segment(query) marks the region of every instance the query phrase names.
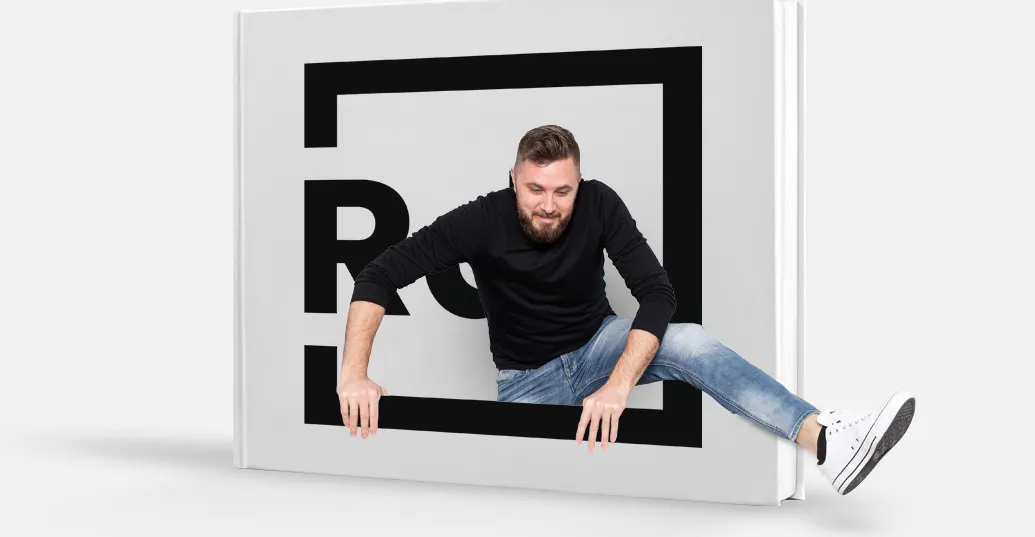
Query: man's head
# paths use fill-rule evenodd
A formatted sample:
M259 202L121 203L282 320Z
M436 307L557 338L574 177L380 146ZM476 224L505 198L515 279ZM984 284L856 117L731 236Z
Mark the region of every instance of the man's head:
M521 226L527 236L535 242L546 244L553 243L566 228L573 213L575 199L581 177L579 147L570 131L555 125L545 125L526 132L519 142L515 164L510 171L511 178L516 195L517 212Z

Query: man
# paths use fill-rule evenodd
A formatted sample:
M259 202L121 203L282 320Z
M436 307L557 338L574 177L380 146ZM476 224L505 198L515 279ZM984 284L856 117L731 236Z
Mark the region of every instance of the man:
M379 398L389 393L366 376L370 350L390 293L422 277L467 261L472 268L489 329L490 347L497 370L498 401L584 406L575 441L579 445L588 429L588 451L593 451L599 428L601 449L617 439L619 420L633 386L664 380L686 381L713 397L722 406L787 439L795 441L817 456L818 467L840 495L852 491L903 435L913 416L914 398L907 392L896 392L878 410L819 410L709 335L700 324L669 322L676 307L675 295L664 270L617 193L599 180L582 180L579 148L571 132L553 124L529 130L520 140L509 188L489 193L452 210L380 255L357 276L347 321L342 370L337 388L343 420L355 437L359 425L363 439L377 431ZM640 305L633 319L618 317L607 302L603 277L604 249Z

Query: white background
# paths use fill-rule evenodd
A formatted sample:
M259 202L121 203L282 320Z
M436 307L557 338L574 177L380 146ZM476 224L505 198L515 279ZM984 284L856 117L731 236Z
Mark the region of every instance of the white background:
M816 471L809 471L806 500L765 508L232 469L232 10L341 5L349 2L111 2L7 5L0 21L0 164L2 233L0 363L0 535L97 534L258 534L449 529L452 534L715 534L916 534L919 530L1022 531L1031 470L1025 460L1032 440L1030 410L1035 290L1035 166L1031 157L1035 142L1035 39L1028 31L1035 9L1029 2L897 1L854 3L814 0L808 4L807 89L807 399L821 407L871 406L901 387L918 395L917 414L908 434L863 485L847 497L837 497Z

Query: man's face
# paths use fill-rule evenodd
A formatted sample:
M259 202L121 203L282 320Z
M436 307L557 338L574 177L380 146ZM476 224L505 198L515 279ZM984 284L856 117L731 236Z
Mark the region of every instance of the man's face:
M582 174L575 167L573 158L569 157L541 167L532 162L524 161L510 171L516 194L517 210L521 226L525 234L533 241L544 244L553 243L565 229L572 215L575 197Z

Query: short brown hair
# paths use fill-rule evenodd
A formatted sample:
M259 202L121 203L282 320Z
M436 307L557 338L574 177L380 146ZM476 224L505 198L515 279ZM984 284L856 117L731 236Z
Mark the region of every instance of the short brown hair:
M519 142L516 156L515 167L525 160L530 161L540 166L544 166L554 161L572 157L577 171L580 169L580 152L579 147L572 133L565 128L555 125L544 125L527 131Z

